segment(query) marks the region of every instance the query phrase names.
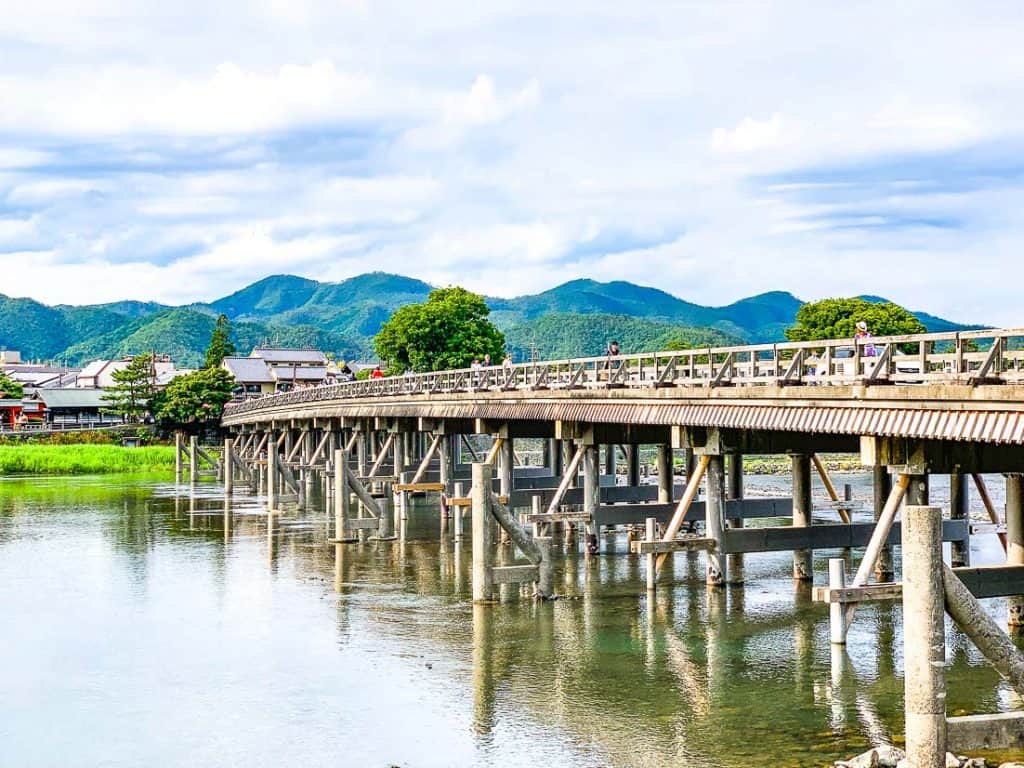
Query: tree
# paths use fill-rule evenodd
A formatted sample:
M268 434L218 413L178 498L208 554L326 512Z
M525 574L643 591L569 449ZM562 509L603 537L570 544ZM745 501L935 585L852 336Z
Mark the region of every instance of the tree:
M400 308L381 327L374 340L375 350L382 359L388 361L390 373L399 373L408 370L419 372L468 367L474 358L481 358L488 353L496 362L503 357L505 346L504 334L486 318L491 313L483 298L460 287L451 287L433 290L425 303L407 305Z
M192 373L179 376L170 381L162 394L156 415L160 420L178 425L219 419L223 412L224 405L231 399L235 381L229 372L220 367L201 369Z
M865 321L872 336L904 335L927 332L925 326L905 308L892 303L875 303L859 298L833 298L805 304L797 311L796 324L785 331L786 338L792 341L804 341L828 339L853 338L857 322Z
M236 354L236 349L230 338L231 326L229 319L225 314L220 314L217 319L216 325L211 334L210 342L205 354L204 368L216 368L220 366L224 358Z
M15 381L8 376L4 371L0 371L0 399L19 399L23 397L24 391L22 383Z
M113 373L114 386L108 388L101 399L107 404L104 411L121 415L128 419L137 420L148 410L155 393L155 373L152 354L134 356L128 366Z

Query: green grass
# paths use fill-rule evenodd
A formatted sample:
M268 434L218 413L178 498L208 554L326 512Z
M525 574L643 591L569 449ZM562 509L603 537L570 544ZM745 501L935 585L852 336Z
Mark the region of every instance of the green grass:
M23 445L19 446L0 446L0 475L38 474L61 475L143 472L161 470L172 470L174 466L174 446L155 446L132 448L108 445Z

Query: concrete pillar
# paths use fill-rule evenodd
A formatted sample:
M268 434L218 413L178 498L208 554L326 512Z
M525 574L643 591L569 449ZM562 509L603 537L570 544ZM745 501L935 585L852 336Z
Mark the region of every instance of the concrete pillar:
M348 461L348 454L342 449L336 449L333 455L334 489L335 538L339 540L345 538L344 522L349 518L349 506L350 496L345 471Z
M183 478L183 437L181 431L175 431L175 483L181 483Z
M1005 516L1007 528L1007 565L1024 565L1024 483L1022 474L1012 473L1006 475L1006 501ZM1024 627L1024 596L1010 596L1008 600L1008 625L1011 631L1018 632Z
M718 551L707 553L706 585L718 587L724 586L727 579L727 558L722 552L724 541L726 500L724 478L724 456L714 455L710 457L706 475L706 535L719 543Z
M444 493L451 493L451 486L453 475L453 448L452 444L453 436L449 435L442 435L438 446L440 470L439 480L444 486Z
M561 448L562 464L562 471L558 472L559 476L564 475L564 470L574 454L576 446L572 440L563 440ZM579 471L573 476L569 487L572 488L578 487L577 477Z
M197 483L199 475L198 468L198 439L196 435L191 435L189 442L190 481L193 485Z
M950 474L950 519L969 519L969 483L970 477L961 472L955 472ZM969 539L967 541L951 543L951 567L961 567L970 565L970 544Z
M552 475L556 477L562 477L564 470L564 464L562 446L561 441L553 438L547 441L547 448L549 456L549 465L552 471Z
M728 459L727 499L744 499L743 469L743 456L739 454L731 454ZM727 565L728 583L736 585L743 584L745 580L744 567L744 555L740 553L727 555ZM727 519L727 527L731 529L738 529L744 526L742 517Z
M514 447L513 439L509 437L504 439L499 449L498 459L499 465L498 469L499 473L499 495L510 497L513 489Z
M398 498L399 520L401 524L400 530L404 531L409 516L410 496L410 492L402 490L397 494ZM413 475L412 471L404 471L398 475L399 483L404 485L410 483Z
M615 444L609 444L604 447L604 474L614 476L616 473L616 469Z
M357 469L357 473L359 477L364 477L367 475L369 458L371 446L371 436L367 433L360 433L356 441Z
M224 439L224 445L222 461L224 489L225 496L231 496L233 493L234 471L232 456L233 440L229 437Z
M696 458L692 449L686 448L688 449L684 449L683 456L685 475L687 483L692 476L696 465Z
M387 481L382 484L382 495L379 502L381 514L379 520L377 536L381 539L388 539L394 537L396 529L401 536L405 536L404 525L401 520L394 520L398 515L394 502L393 489L393 482ZM361 540L366 539L366 531L360 533Z
M455 505L452 512L453 516L453 537L455 542L461 542L463 533L463 507L460 505ZM453 496L459 499L464 498L464 484L461 482L455 482Z
M640 485L640 446L636 444L631 444L626 446L627 460L627 485L634 487Z
M646 556L646 587L649 594L649 599L653 597L653 593L656 589L656 554L649 552ZM645 541L650 542L654 542L657 538L657 519L652 517L647 517L645 523Z
M472 470L472 586L474 603L491 601L494 596L493 570L494 564L494 537L495 521L491 509L491 495L493 480L493 468L490 464L473 463Z
M908 768L944 768L946 756L946 696L944 670L945 660L943 565L942 556L942 513L939 508L908 504L904 509L902 533L906 747Z
M266 472L267 502L268 514L272 514L276 508L277 502L277 496L278 476L276 462L276 455L277 449L275 432L272 429L268 434L266 454Z
M908 505L925 506L928 504L929 496L929 479L928 475L911 475L910 482L907 490L905 503Z
M584 513L592 515L596 514L600 501L599 471L598 450L596 445L586 445L584 451L583 463L584 473L584 500L583 509ZM587 522L587 531L586 549L588 554L596 554L598 550L598 544L596 527L593 522Z
M846 621L845 604L833 601L829 606L830 614L830 640L832 644L842 645L846 643L847 628ZM842 558L829 558L829 587L833 589L843 589L846 585L846 561Z
M670 444L659 444L657 455L658 490L658 503L671 503L673 499L674 486L673 467L673 452Z
M811 525L812 504L811 495L811 458L809 454L793 454L791 458L792 465L793 527L807 527ZM812 551L808 549L794 550L793 557L793 579L800 581L809 581L813 579L812 556Z
M892 477L886 466L874 466L873 471L873 492L874 520L879 521L892 488ZM875 569L875 580L879 582L892 582L894 578L894 565L892 547L885 545L881 548Z

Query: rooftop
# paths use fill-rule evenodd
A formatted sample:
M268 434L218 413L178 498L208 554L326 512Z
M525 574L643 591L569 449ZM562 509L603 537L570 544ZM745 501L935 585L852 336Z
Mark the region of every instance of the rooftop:
M326 356L322 351L310 349L266 348L255 348L249 357L262 359L270 363L316 364L322 365L326 364Z

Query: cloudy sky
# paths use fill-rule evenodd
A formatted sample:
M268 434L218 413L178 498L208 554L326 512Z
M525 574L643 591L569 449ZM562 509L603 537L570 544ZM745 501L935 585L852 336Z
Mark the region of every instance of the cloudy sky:
M783 288L807 299L872 292L955 319L1020 326L1024 258L1024 6L1017 2L941 3L597 2L513 0L246 0L0 2L0 293L79 304L134 297L176 303L216 298L271 273L292 273L329 281L380 269L503 296L535 292L572 278L629 279L702 303L723 304L753 293Z

